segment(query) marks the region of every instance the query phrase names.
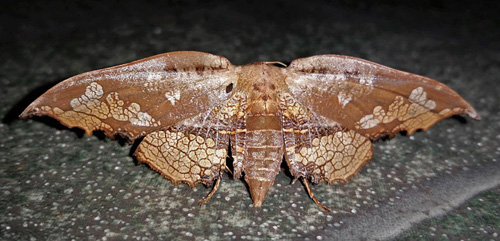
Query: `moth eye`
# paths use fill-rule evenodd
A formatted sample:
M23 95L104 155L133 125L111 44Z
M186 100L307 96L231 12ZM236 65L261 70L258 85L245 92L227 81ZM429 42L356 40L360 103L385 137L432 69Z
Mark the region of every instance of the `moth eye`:
M233 83L231 83L227 86L226 87L226 93L230 93L233 89Z

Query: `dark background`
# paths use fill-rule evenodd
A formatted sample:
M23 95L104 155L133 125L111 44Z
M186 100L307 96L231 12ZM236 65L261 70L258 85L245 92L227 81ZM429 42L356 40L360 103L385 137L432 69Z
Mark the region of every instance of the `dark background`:
M32 238L57 240L80 239L210 239L323 239L427 239L431 238L450 239L498 239L500 208L500 116L498 79L500 75L500 5L491 1L388 1L242 1L237 4L230 1L132 1L128 2L114 1L21 1L2 5L0 12L0 119L0 189L0 239L25 240ZM98 136L82 137L82 131L68 129L46 118L24 121L16 118L29 103L53 85L75 74L123 63L161 53L179 50L197 50L225 56L235 65L259 61L281 61L287 63L296 58L328 53L354 56L436 79L450 86L475 107L484 120L478 122L463 118L452 118L442 121L428 131L374 143L375 156L348 184L320 185L312 187L317 197L335 212L325 214L310 200L301 183L290 184L291 179L283 168L261 209L254 209L244 182L225 176L216 195L202 207L196 205L211 189L200 185L192 191L186 184L176 187L146 166L136 164L130 154L130 145Z

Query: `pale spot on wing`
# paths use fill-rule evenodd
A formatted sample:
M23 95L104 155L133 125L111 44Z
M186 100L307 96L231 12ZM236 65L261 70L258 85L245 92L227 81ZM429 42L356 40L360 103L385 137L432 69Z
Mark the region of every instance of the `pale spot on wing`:
M368 129L377 126L380 122L377 117L376 119L373 114L369 114L360 119L359 124L363 129Z
M173 106L174 106L177 100L180 100L180 91L178 90L174 90L176 91L169 91L165 92L165 96L170 102Z
M418 87L411 91L408 99L406 100L401 96L396 96L393 101L386 110L381 106L376 106L373 110L372 114L368 114L361 118L356 124L356 128L369 129L374 127L381 123L385 124L396 120L402 123L393 130L400 130L407 129L412 130L419 127L421 123L428 121L433 115L444 115L448 113L447 109L443 110L438 114L429 111L435 109L436 105L435 101L427 99L427 94L422 87Z
M361 75L359 78L359 82L361 85L365 85L368 86L373 87L373 83L374 77L373 75Z
M94 82L87 86L85 93L81 97L77 98L71 100L70 104L74 111L78 112L82 112L88 114L90 114L102 119L105 119L109 113L109 109L107 105L98 100L103 96L102 86Z
M450 112L451 114L451 110L448 108L444 109L443 110L439 112L439 114L444 116L449 114Z
M104 92L103 91L102 86L94 82L93 81L86 89L85 96L86 96L91 99L96 99L101 98Z
M413 102L420 103L426 100L426 91L425 93L422 87L418 87L413 90L412 91L409 97L409 100Z
M347 93L341 92L337 95L339 103L344 107L352 100L352 95L348 95Z
M105 97L106 102L100 100L103 96L104 92L102 86L94 82L87 86L85 93L81 97L71 100L70 104L74 111L79 113L84 116L86 115L95 117L103 120L108 118L112 118L119 121L129 121L131 124L139 126L159 126L160 122L155 120L150 114L140 111L141 107L139 104L134 102L130 103L128 107L124 108L125 102L120 99L117 92L111 92ZM95 118L87 118L91 121L95 121Z
M148 113L144 112L137 112L136 115L137 113L136 117L131 117L130 120L131 123L138 126L151 126L151 125L154 121L154 120Z
M427 100L427 95L425 91L424 91L422 87L418 87L412 91L409 97L409 99L411 102L419 104L431 110L435 108L436 105L434 101L432 100Z

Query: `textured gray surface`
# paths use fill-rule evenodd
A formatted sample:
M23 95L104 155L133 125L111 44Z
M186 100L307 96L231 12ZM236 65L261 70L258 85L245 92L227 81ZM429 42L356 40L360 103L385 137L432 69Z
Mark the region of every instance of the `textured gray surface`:
M378 4L358 3L307 4L280 2L269 5L249 4L242 6L198 2L168 1L160 5L131 3L126 5L86 1L66 4L16 3L5 8L0 20L5 24L0 36L0 93L0 118L4 119L0 126L0 239L107 239L120 238L150 240L161 238L187 239L252 239L307 238L311 239L390 238L427 218L450 210L468 198L486 189L497 186L500 179L500 111L498 77L500 73L499 19L496 5L481 6L463 2L383 2ZM186 184L176 187L146 166L134 163L130 145L97 136L83 137L81 131L67 129L48 119L20 121L15 118L28 104L55 83L78 73L118 64L164 52L176 50L197 50L223 55L235 64L267 60L290 61L299 57L329 53L357 56L400 69L434 78L450 86L472 104L483 118L480 123L455 117L442 121L428 131L375 143L375 156L349 184L317 185L312 188L317 197L335 212L325 214L311 201L300 182L290 185L291 178L283 168L261 209L254 209L245 184L226 175L217 194L202 207L195 205L211 190L201 185L192 191Z

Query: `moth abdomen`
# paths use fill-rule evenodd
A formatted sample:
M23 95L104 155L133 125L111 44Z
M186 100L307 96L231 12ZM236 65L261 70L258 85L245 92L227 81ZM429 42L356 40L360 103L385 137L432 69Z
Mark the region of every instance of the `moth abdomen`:
M248 183L252 198L256 207L260 207L261 204L269 189L273 184L276 176L279 172L280 165L283 157L283 139L281 130L263 129L259 129L255 130L247 130L246 155L243 166L245 174L245 181Z
M276 175L278 174L284 151L283 149L284 143L282 131L281 119L277 113L278 105L274 98L266 98L265 100L259 97L270 95L274 97L275 93L262 92L262 88L253 88L251 96L255 98L252 104L250 104L246 118L246 156L243 163L243 169L245 173L245 180L248 184L252 198L256 207L260 207L269 189L273 185ZM260 83L261 86L265 85Z

